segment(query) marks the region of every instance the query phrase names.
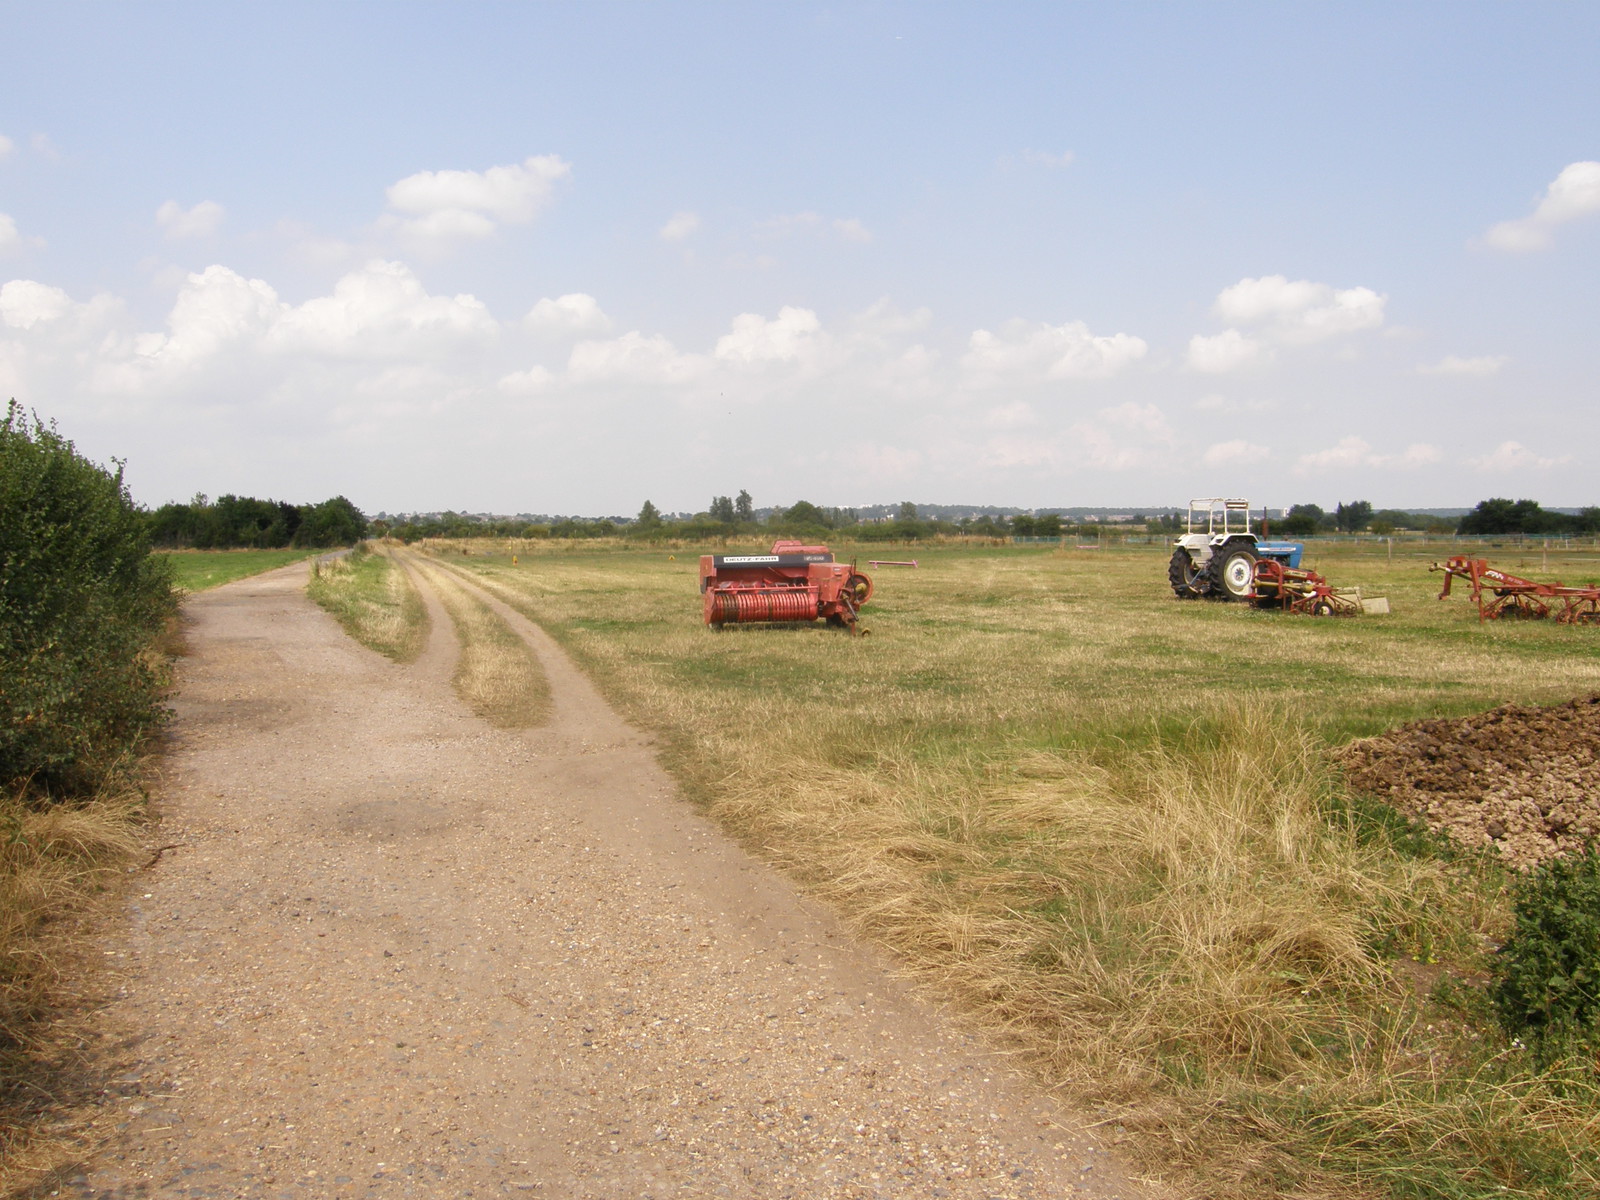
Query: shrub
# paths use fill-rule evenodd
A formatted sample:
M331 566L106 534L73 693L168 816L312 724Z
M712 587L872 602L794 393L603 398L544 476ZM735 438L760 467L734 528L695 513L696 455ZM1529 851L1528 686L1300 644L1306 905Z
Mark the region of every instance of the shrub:
M131 503L119 467L114 474L82 457L53 427L26 417L13 400L0 427L0 787L30 780L47 788L93 786L159 716L159 672L147 651L175 609L168 564L150 556L146 517Z
M1539 1051L1550 1050L1571 1041L1594 1043L1600 1033L1600 853L1592 848L1585 854L1551 861L1520 880L1516 890L1514 931L1498 954L1492 995L1502 1024L1511 1035L1524 1038Z

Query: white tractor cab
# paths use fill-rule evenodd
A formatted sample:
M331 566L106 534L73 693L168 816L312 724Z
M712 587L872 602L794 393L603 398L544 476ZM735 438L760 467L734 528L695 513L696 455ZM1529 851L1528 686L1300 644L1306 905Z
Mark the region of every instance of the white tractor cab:
M1304 548L1300 543L1263 541L1250 529L1250 503L1243 498L1203 498L1190 500L1186 533L1177 539L1169 568L1169 581L1178 598L1191 599L1203 596L1225 600L1246 600L1254 595L1255 562L1259 558L1272 558L1294 569L1299 567Z

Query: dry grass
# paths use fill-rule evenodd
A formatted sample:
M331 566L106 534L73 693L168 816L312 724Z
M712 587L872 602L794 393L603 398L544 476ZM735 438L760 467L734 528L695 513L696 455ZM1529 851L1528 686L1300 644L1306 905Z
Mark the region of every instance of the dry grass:
M866 642L805 628L707 630L700 625L692 554L556 550L525 543L461 560L574 651L632 718L662 733L671 766L693 795L750 845L831 899L857 926L898 951L908 969L1016 1047L1049 1081L1138 1135L1129 1147L1207 1196L1590 1196L1600 1184L1593 1073L1541 1078L1475 1014L1470 986L1448 1004L1403 983L1437 958L1467 974L1507 915L1495 872L1410 848L1406 834L1346 795L1323 753L1327 745L1411 718L1472 712L1507 700L1554 701L1600 686L1600 636L1547 623L1481 626L1463 602L1438 603L1427 549L1394 563L1342 551L1313 566L1394 601L1394 617L1325 622L1171 599L1160 551L918 550L918 571L879 570ZM1567 562L1551 570L1581 578L1594 564Z
M400 663L415 661L426 642L428 627L426 609L405 572L399 568L390 549L383 547L370 548L370 543L342 557L314 561L307 589L308 595L338 620L348 634L367 647Z
M407 560L423 572L451 617L461 646L453 683L458 695L472 710L499 729L531 728L547 721L552 710L549 684L532 649L477 595L462 583L452 572L427 559L412 555Z
M50 800L18 793L0 796L0 1025L0 1187L9 1195L14 1184L34 1180L77 1149L48 1123L60 1117L66 1090L78 1087L78 1052L72 1015L85 972L79 961L88 920L119 894L119 884L141 849L145 799L135 788L122 783L87 801Z

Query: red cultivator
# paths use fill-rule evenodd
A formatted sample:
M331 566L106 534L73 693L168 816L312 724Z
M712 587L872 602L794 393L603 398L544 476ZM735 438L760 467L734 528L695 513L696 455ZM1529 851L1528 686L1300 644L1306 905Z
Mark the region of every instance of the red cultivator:
M1358 591L1347 589L1336 589L1321 575L1308 569L1292 567L1277 559L1261 558L1254 563L1254 576L1251 603L1260 608L1281 608L1289 612L1315 616L1356 615L1366 611L1387 611L1386 601L1381 610L1374 607L1372 601L1364 603Z
M1490 567L1485 560L1456 556L1443 563L1433 563L1429 570L1445 572L1446 576L1440 599L1448 597L1455 577L1470 582L1472 598L1478 605L1480 621L1506 617L1539 619L1551 616L1553 606L1560 605L1554 614L1557 622L1571 624L1600 624L1600 586L1569 587L1559 583L1537 583Z
M871 578L855 571L853 564L837 564L829 547L778 540L767 555L704 555L700 561L700 587L704 597L704 620L715 629L726 623L763 622L808 622L820 619L856 632L857 612L872 595Z

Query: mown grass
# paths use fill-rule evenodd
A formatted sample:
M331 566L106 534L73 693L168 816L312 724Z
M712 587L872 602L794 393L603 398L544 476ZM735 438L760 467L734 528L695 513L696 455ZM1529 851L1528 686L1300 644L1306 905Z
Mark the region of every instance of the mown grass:
M390 552L364 544L346 555L314 563L306 594L332 615L355 640L396 662L414 662L425 646L428 629L426 608L404 570L400 568Z
M306 549L284 549L280 550L226 550L204 551L187 550L156 552L173 566L175 586L187 592L202 591L299 561L320 552Z
M449 614L460 644L453 684L457 693L473 712L497 727L511 729L536 727L548 721L552 708L549 683L534 652L508 624L449 570L422 555L406 554L406 562L422 572Z
M1598 631L1544 623L1480 623L1466 599L1435 600L1441 581L1425 567L1449 547L1386 556L1344 547L1310 556L1334 581L1391 597L1393 616L1320 621L1170 597L1163 550L917 547L917 570L878 569L863 640L816 628L702 627L693 553L518 545L460 560L566 644L633 719L657 731L685 788L751 846L833 901L858 927L898 951L908 968L1026 1054L1049 1083L1129 1130L1146 1166L1209 1196L1592 1196L1600 1186L1593 1066L1541 1074L1499 1036L1475 987L1486 943L1506 929L1505 882L1494 865L1450 854L1378 806L1346 793L1325 748L1412 718L1470 713L1507 701L1550 702L1600 688ZM1550 564L1551 574L1594 575L1593 554ZM1540 565L1503 552L1496 565L1538 576Z

